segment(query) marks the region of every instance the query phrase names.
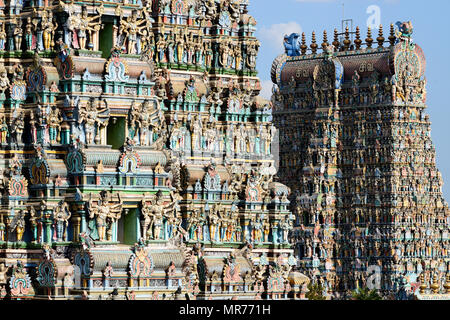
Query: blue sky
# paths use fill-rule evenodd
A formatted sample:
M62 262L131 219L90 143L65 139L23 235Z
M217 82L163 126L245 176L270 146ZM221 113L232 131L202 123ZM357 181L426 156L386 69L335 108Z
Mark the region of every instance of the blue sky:
M250 0L249 13L253 15L258 23L257 37L262 42L258 59L258 70L263 86L263 96L270 96L270 90L272 86L270 79L270 69L272 62L277 55L283 52L282 37L293 32L305 32L309 45L312 31L316 31L318 44L322 43L322 33L325 28L328 33L328 41L332 41L334 28L340 30L344 12L345 19L353 19L355 25L361 27L362 39L366 38L367 22L370 16L366 10L373 5L380 7L380 18L387 38L390 24L399 21L412 21L414 28L414 40L423 48L427 58L428 102L427 112L432 122L432 138L437 150L437 165L444 178L444 192L446 200L450 202L450 105L449 101L450 95L450 51L449 30L450 1L446 0L301 0Z

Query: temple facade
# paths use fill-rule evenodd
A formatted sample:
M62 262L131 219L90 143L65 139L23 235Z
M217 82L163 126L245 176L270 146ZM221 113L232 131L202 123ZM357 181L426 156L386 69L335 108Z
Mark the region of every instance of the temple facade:
M292 268L298 264L287 234L292 231L295 217L290 211L289 188L273 180L276 172L272 155L272 141L276 130L272 123L271 103L258 97L261 88L255 67L259 44L255 37L256 21L248 12L248 0L204 0L70 1L8 1L0 9L0 186L2 190L0 213L0 299L242 299L293 299L302 297L309 279Z
M280 133L280 181L292 189L291 207L297 218L292 235L299 271L321 283L330 296L345 298L352 291L359 288L375 289L385 297L404 299L413 296L424 298L431 295L436 299L449 299L450 287L449 231L450 213L442 194L442 177L436 167L436 152L430 137L431 125L426 110L425 54L412 37L413 30L411 22L391 24L389 36L385 38L381 27L375 40L370 29L364 41L357 27L353 42L348 28L340 42L338 31L334 32L334 41L330 44L324 31L322 45L318 44L313 32L311 45L307 46L305 34L293 34L284 38L285 53L276 58L272 67L274 122Z

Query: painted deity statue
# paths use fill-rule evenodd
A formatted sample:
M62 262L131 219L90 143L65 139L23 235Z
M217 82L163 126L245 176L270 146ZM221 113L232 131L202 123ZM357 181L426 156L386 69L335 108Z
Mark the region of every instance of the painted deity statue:
M26 50L30 51L31 50L33 49L33 36L35 33L37 29L36 24L37 23L33 21L31 17L28 17L26 22L24 35L25 35Z
M71 216L67 202L62 202L56 207L54 211L53 216L55 222L56 234L55 233L57 242L67 241L67 234L68 222Z
M178 201L177 197L173 197L173 201L167 204L164 201L162 193L158 192L157 194L150 197L144 194L144 198L141 203L141 212L144 219L141 221L142 235L143 240L167 240L174 236L176 230L180 223L180 219L178 215L178 211L176 208L176 204ZM163 226L167 226L166 230Z
M45 51L46 50L51 50L54 46L54 36L55 32L58 27L58 25L54 20L52 11L48 10L49 11L44 11L44 13L42 17L41 24L43 32L42 34L43 38L43 43Z
M16 241L21 242L25 231L25 212L24 210L20 210L13 219L11 224L10 225L9 232L11 233L15 232L16 236Z
M137 38L138 34L141 34L142 30L147 27L147 20L143 19L139 20L138 17L138 10L133 10L130 16L126 19L120 19L120 26L119 33L124 33L125 37L124 41L127 40L127 46L126 46L128 54L136 54L137 50L136 46L138 40Z
M220 221L219 212L223 210L220 204L215 204L213 208L210 212L208 217L209 221L209 225L210 239L212 241L219 241L219 236L217 233L218 229L220 229Z
M256 243L262 243L264 239L263 234L263 216L259 215L253 222L253 241Z
M187 230L189 235L188 240L194 240L192 241L200 240L199 236L197 232L198 228L198 225L200 221L200 210L194 207L193 203L191 203L189 208L190 214L188 218L187 225Z
M138 138L139 137L138 132L142 126L141 122L139 121L140 113L139 107L136 104L134 100L130 109L128 125L129 131L129 137L134 140L137 144L136 138Z
M38 216L37 217L35 208L31 205L28 209L30 214L30 218L29 219L32 229L32 241L35 243L41 243L42 240L43 228L42 220L44 212L42 211L40 212L40 216Z
M119 202L115 203L108 201L107 196L108 198L109 193L105 191L102 191L96 205L92 199L92 194L90 195L91 199L89 201L88 205L88 209L90 220L95 218L97 230L99 237L100 241L112 241L112 227L116 221L120 219L123 205L122 201L118 193L118 198Z
M8 87L9 89L10 82L8 78L6 69L2 64L0 67L0 93L3 97Z
M212 63L214 52L212 49L212 46L210 41L206 41L205 43L204 41L204 48L205 62L205 66L206 68L210 68L212 67Z
M152 122L152 118L159 118L158 111L154 108L149 100L146 100L139 106L134 103L130 109L129 124L130 137L132 137L136 143L138 143L143 146L150 146L154 143L155 139L155 135L159 133L162 128Z
M176 58L177 56L177 61L179 64L183 63L184 52L186 44L185 43L185 38L188 36L184 33L183 32L182 28L179 35L175 34L176 51L177 53Z
M79 113L78 124L84 123L84 126L86 138L86 143L89 144L98 143L100 139L99 131L103 127L107 126L107 116L104 114L109 110L107 106L102 108L100 101L96 101L92 98L80 109Z
M161 35L160 33L158 39L156 43L157 58L157 62L161 63L165 63L166 61L166 54L165 54L167 46L167 40L166 42L164 31L161 31Z
M59 143L60 141L60 134L59 136L60 127L62 120L61 112L58 107L54 106L53 105L48 115L47 122L48 122L49 130L49 137L50 143Z
M254 70L256 67L256 59L258 52L259 46L259 42L257 41L254 42L248 45L247 50L247 65L249 69Z
M181 215L179 211L180 209L178 204L175 204L173 210L168 210L165 215L167 223L167 235L166 239L171 239L175 237L180 233L181 229L181 224L182 220Z
M9 135L9 131L8 126L6 122L5 116L3 114L1 115L0 116L0 142L3 143L7 143L7 139Z
M4 51L5 50L7 35L5 28L5 24L6 25L3 21L1 24L0 22L0 50Z
M69 30L71 30L73 34L73 38L77 40L73 42L75 44L73 48L86 49L93 50L93 33L98 32L101 26L100 19L103 14L104 10L103 5L96 9L99 15L89 16L88 13L87 8L83 5L81 15L78 13L74 15L71 14L68 20L68 24ZM89 43L86 42L89 40Z
M217 13L217 9L216 5L215 0L205 0L204 3L204 4L206 8L206 12L205 14L208 19L211 19L215 17Z
M3 219L3 215L0 215L0 241L5 241L5 234L6 226Z
M149 199L148 200L148 195L144 194L144 198L141 202L141 213L144 219L141 221L142 235L142 239L144 240L148 240L153 239L153 228L154 224L155 212L156 199L153 197Z
M16 144L22 143L22 137L25 125L24 122L24 111L22 110L18 112L18 113L14 118L12 122L11 129L11 133L13 138L13 142Z
M22 50L21 49L22 37L23 31L21 27L22 23L23 22L19 19L15 18L14 20L15 26L13 30L13 34L15 50L18 51Z

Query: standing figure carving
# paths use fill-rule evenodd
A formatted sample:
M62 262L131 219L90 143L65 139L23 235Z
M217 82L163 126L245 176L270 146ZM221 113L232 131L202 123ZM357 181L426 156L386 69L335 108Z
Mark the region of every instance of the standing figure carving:
M96 101L95 98L91 98L89 101L80 108L79 113L78 122L79 124L83 123L84 124L86 143L89 144L100 143L100 131L102 128L107 126L109 117L109 107L102 107L102 102L99 100Z
M68 20L68 28L72 31L73 35L73 40L74 48L93 50L93 34L99 31L101 27L101 18L103 14L104 10L103 5L96 9L99 14L90 17L88 14L87 7L83 6L82 9L81 16L78 12L76 15L71 14Z
M121 18L120 23L120 27L119 32L120 34L124 33L125 36L124 43L127 42L126 48L128 54L137 54L137 43L138 39L137 38L138 34L141 34L143 29L147 28L147 20L143 19L139 20L138 17L138 10L133 10L130 16L126 19Z
M52 50L54 46L54 36L55 32L58 27L58 25L54 20L52 11L48 10L44 11L41 22L41 24L43 32L42 37L43 35L43 40L44 50Z
M110 193L106 191L102 191L100 194L100 198L95 204L92 198L92 192L90 195L90 199L88 203L88 210L90 220L95 218L95 222L98 235L99 241L111 241L113 232L112 228L115 222L121 218L121 214L123 206L122 199L121 201L120 193L117 194L118 200L118 204L107 200Z
M56 240L59 242L67 241L67 234L68 222L71 216L71 215L67 202L61 201L58 205L54 210L53 217L55 222Z

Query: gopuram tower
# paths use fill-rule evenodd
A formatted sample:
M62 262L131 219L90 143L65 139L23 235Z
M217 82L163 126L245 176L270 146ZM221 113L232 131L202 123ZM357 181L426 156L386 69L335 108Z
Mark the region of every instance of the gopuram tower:
M291 188L291 207L297 218L292 240L295 244L295 254L299 261L299 270L322 284L330 296L344 298L357 288L375 289L384 296L405 299L415 296L424 299L432 295L436 298L447 298L450 292L449 235L450 217L448 207L442 195L442 177L436 167L434 147L431 140L431 125L426 111L426 61L422 49L412 39L412 23L398 23L398 31L391 25L389 37L385 38L381 27L375 40L370 29L364 42L357 27L354 41L350 41L350 33L347 28L342 42L336 30L331 45L324 31L322 45L318 44L314 32L311 45L307 46L305 35L294 34L285 37L285 52L273 62L272 79L275 84L273 98L275 123L280 133L280 180Z
M1 183L0 236L0 299L183 299L286 299L300 298L309 279L292 269L297 263L287 239L295 218L289 210L289 188L273 180L276 173L271 153L275 129L271 122L271 104L257 96L261 88L255 67L259 44L254 35L257 21L247 12L248 0L60 1L9 1L0 10L0 161Z

